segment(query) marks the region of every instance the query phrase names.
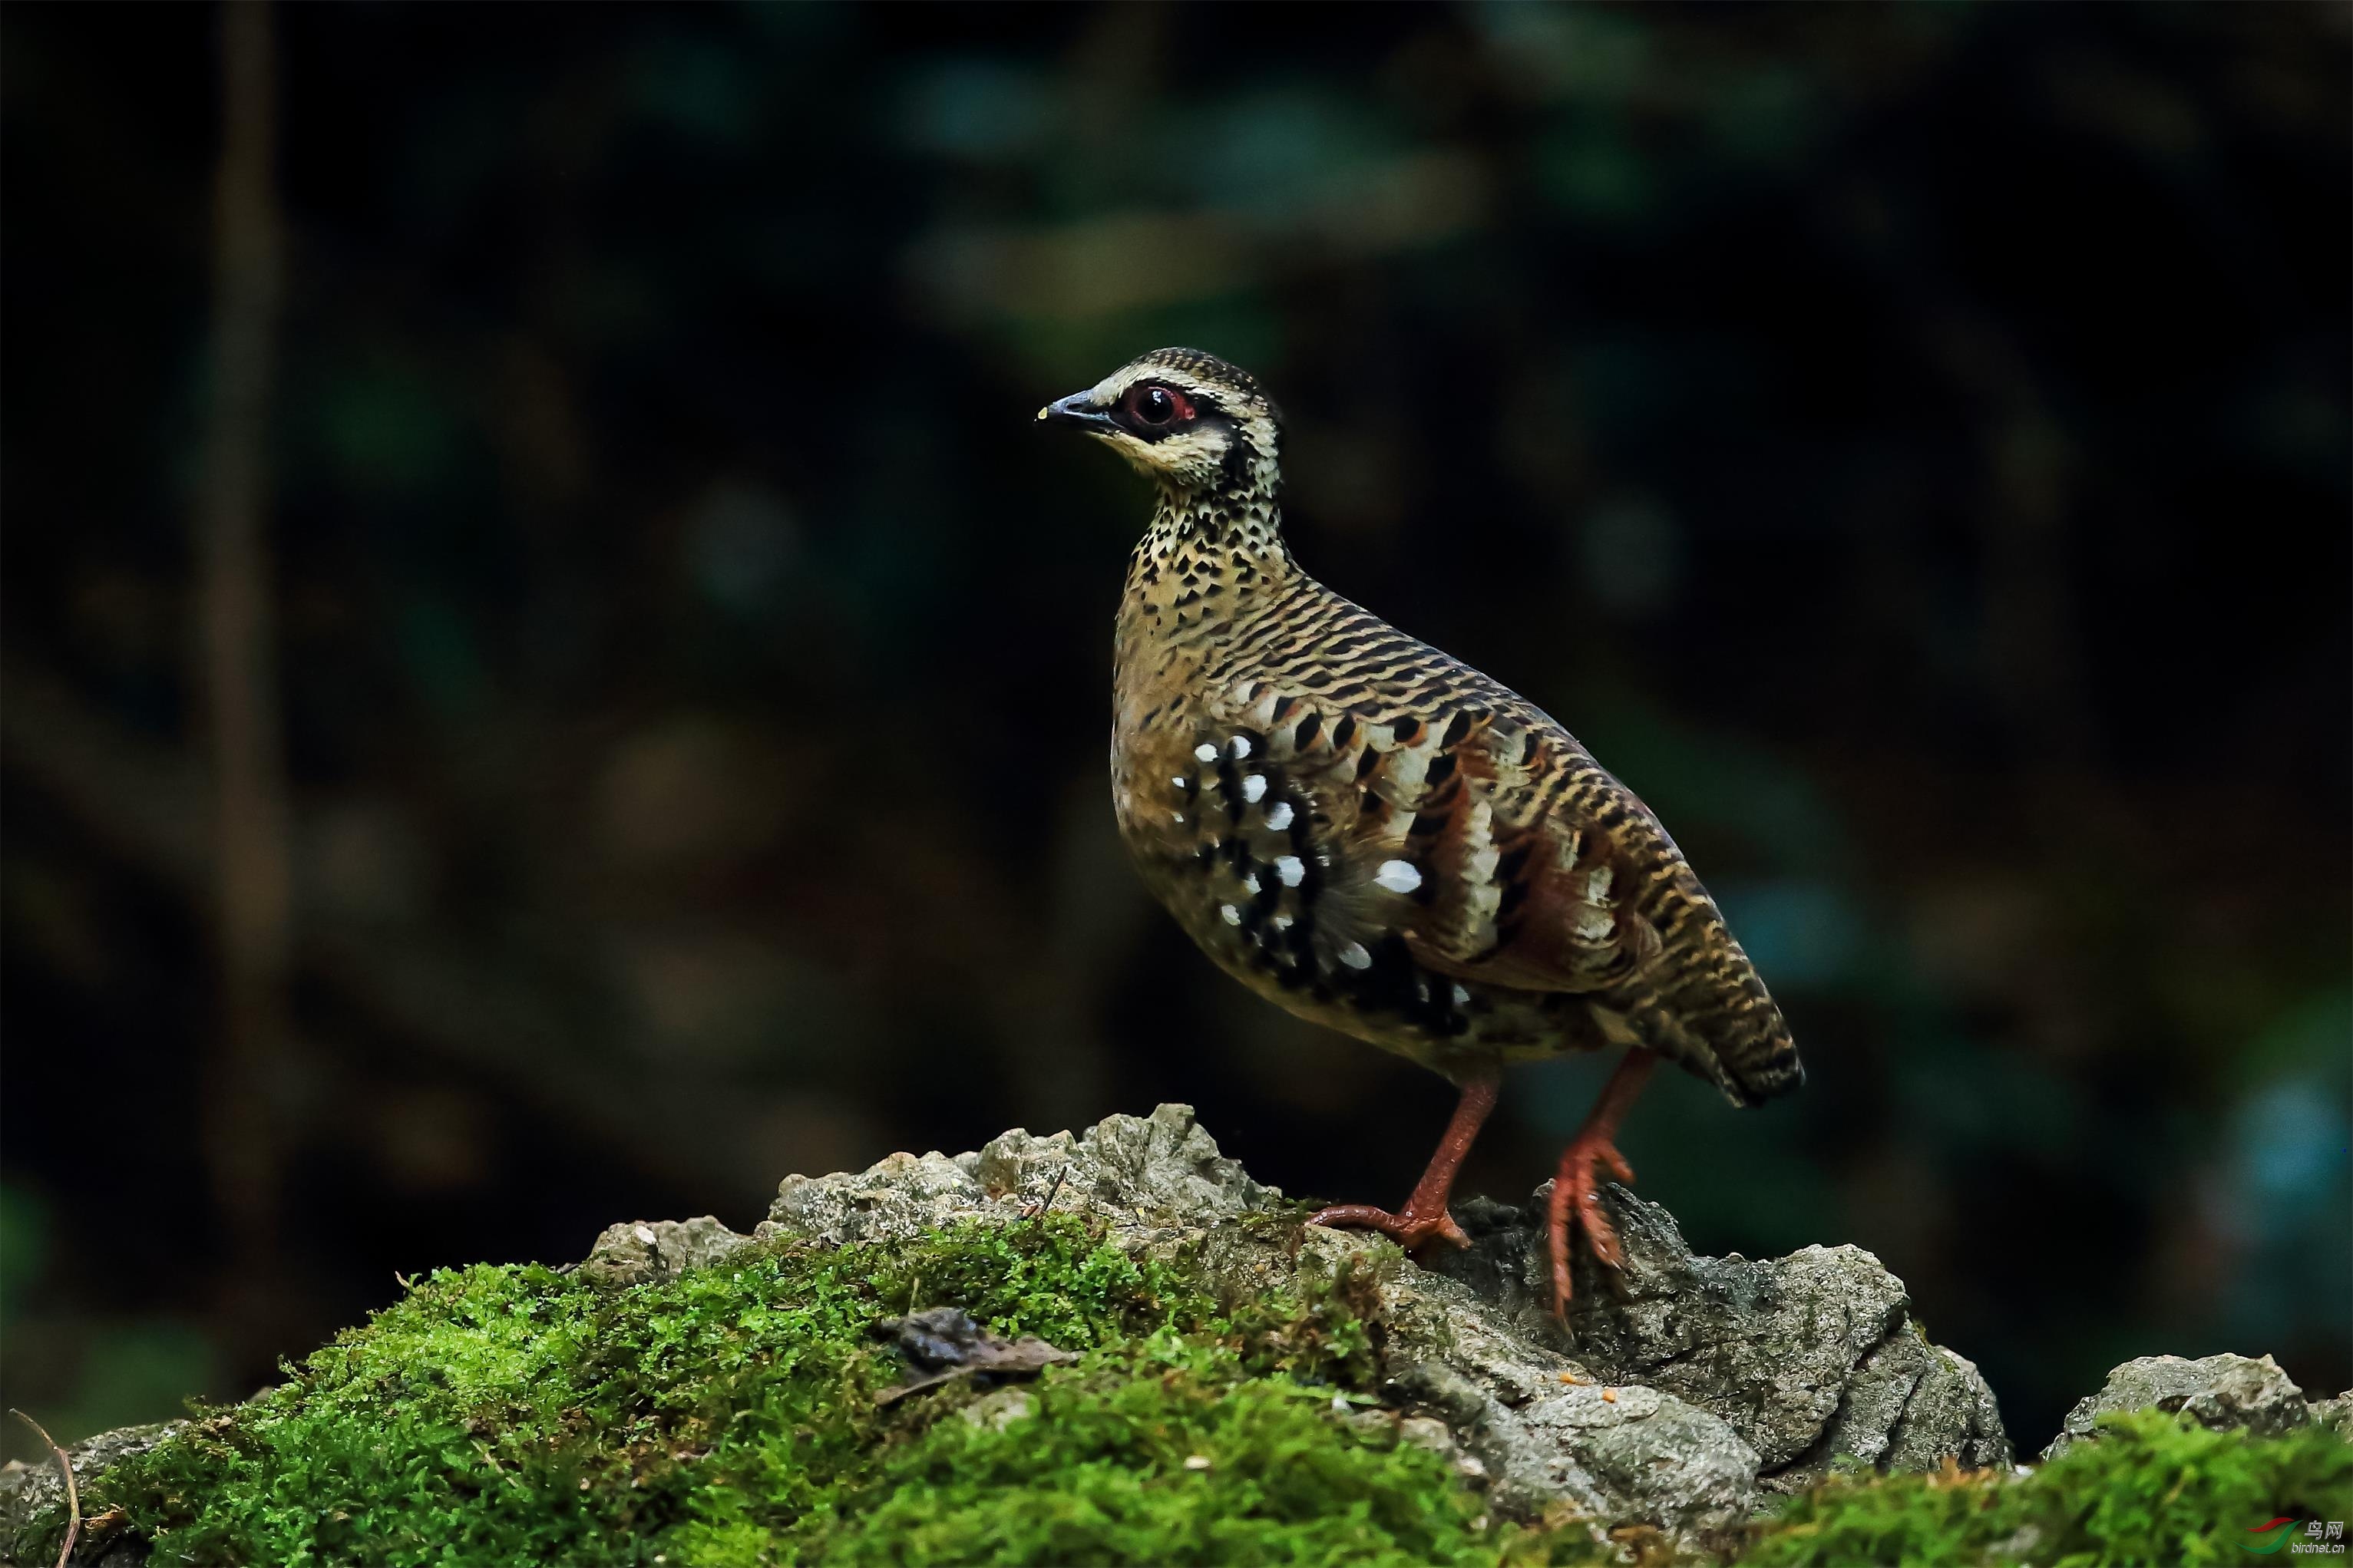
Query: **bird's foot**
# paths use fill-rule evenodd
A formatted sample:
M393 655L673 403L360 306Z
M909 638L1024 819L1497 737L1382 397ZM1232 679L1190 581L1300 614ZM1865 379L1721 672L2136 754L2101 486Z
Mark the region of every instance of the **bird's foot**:
M1599 1172L1605 1168L1623 1183L1634 1180L1632 1169L1607 1133L1583 1132L1564 1151L1549 1200L1547 1214L1555 1317L1565 1324L1573 1289L1569 1259L1571 1226L1582 1234L1595 1259L1615 1270L1624 1268L1624 1252L1615 1228L1601 1203Z
M1409 1252L1435 1238L1457 1247L1467 1247L1471 1241L1442 1204L1424 1209L1409 1199L1402 1211L1395 1214L1366 1205L1332 1205L1309 1216L1308 1225L1369 1227L1385 1233Z

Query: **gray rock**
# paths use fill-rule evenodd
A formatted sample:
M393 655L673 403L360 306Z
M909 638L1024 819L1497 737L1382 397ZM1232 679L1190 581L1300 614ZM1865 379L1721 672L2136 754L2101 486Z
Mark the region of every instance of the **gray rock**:
M972 1173L992 1196L1018 1197L1028 1204L1088 1207L1111 1217L1141 1220L1174 1215L1190 1226L1279 1204L1283 1194L1251 1179L1238 1161L1225 1157L1188 1105L1162 1104L1147 1118L1110 1116L1073 1142L1068 1131L1040 1139L1018 1129L994 1139L973 1158Z
M2349 1442L2353 1442L2353 1390L2348 1390L2330 1399L2314 1401L2310 1408L2311 1422L2334 1432Z
M1967 1468L2010 1464L2014 1455L1991 1390L1974 1363L1944 1347L1928 1345L1931 1360L1888 1432L1886 1447L1875 1458L1880 1468L1891 1471L1923 1471L1940 1468L1947 1456ZM1915 1341L1926 1343L1916 1323L1913 1325Z
M593 1283L616 1288L673 1277L688 1269L712 1266L740 1248L753 1244L752 1238L732 1231L714 1217L708 1215L683 1221L633 1221L612 1225L600 1234L587 1258L579 1266L580 1276Z
M923 1235L955 1221L1008 1221L1045 1211L1092 1213L1125 1230L1161 1223L1188 1229L1281 1201L1280 1191L1253 1182L1237 1162L1224 1157L1188 1106L1164 1103L1149 1117L1113 1116L1076 1138L1066 1131L1041 1138L1018 1129L1001 1135L978 1151L957 1155L894 1153L860 1173L786 1177L757 1237L793 1237L830 1245Z
M63 1523L64 1482L54 1462L11 1461L0 1468L0 1563L54 1562L58 1540L46 1526ZM185 1424L178 1421L107 1431L65 1449L87 1508L90 1479L113 1465L149 1449ZM146 1543L122 1531L93 1530L88 1516L71 1563L82 1567L131 1568L148 1560Z
M1560 1350L1527 1340L1495 1307L1456 1280L1421 1271L1400 1260L1379 1284L1392 1384L1400 1397L1444 1420L1461 1447L1482 1462L1497 1510L1514 1517L1534 1518L1564 1501L1600 1524L1643 1522L1699 1542L1727 1537L1746 1522L1754 1506L1758 1465L1755 1451L1720 1417L1652 1387L1606 1385ZM1310 1238L1334 1235L1311 1229Z
M997 1214L989 1196L963 1163L934 1151L921 1156L902 1152L892 1154L862 1172L813 1178L797 1174L785 1177L766 1219L754 1232L760 1240L788 1236L833 1247L864 1241L910 1237L932 1232L961 1219L1013 1217L1010 1213Z
M1841 1458L1889 1469L1934 1468L1948 1458L1969 1468L2009 1463L2011 1451L1990 1392L1972 1363L1928 1342L1911 1315L1908 1293L1874 1257L1861 1248L1810 1247L1777 1260L1694 1257L1669 1214L1613 1184L1602 1194L1628 1254L1622 1276L1605 1271L1580 1252L1567 1336L1548 1315L1548 1252L1538 1222L1549 1188L1540 1188L1525 1210L1474 1201L1457 1207L1473 1247L1433 1264L1494 1301L1520 1338L1572 1347L1597 1377L1657 1388L1722 1417L1756 1453L1766 1489L1788 1492L1813 1483Z
M1755 1456L1722 1421L1657 1391L1637 1387L1559 1386L1514 1406L1451 1364L1423 1361L1399 1369L1393 1382L1399 1394L1442 1419L1462 1447L1479 1459L1497 1510L1519 1519L1546 1515L1560 1501L1599 1524L1650 1523L1698 1541L1728 1536L1747 1521L1756 1492Z
M2095 1422L2103 1415L2148 1409L2187 1414L2210 1429L2243 1429L2255 1436L2274 1436L2309 1423L2316 1414L2298 1388L2268 1354L2255 1360L2225 1352L2193 1361L2173 1356L2142 1357L2114 1368L2100 1391L2075 1405L2042 1458L2052 1459L2080 1442L2096 1439Z
M1398 1440L1438 1452L1451 1453L1455 1447L1452 1432L1442 1422L1430 1417L1412 1416L1400 1418L1397 1425Z

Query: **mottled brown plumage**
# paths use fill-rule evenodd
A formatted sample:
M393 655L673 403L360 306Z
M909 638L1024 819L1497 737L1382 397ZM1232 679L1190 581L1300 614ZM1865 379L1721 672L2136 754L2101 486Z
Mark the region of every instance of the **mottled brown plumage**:
M1280 535L1279 414L1249 374L1195 350L1158 350L1041 412L1103 437L1157 483L1158 506L1131 560L1114 639L1113 796L1120 829L1151 889L1219 967L1286 1009L1424 1064L1462 1086L1465 1099L1429 1173L1400 1214L1351 1206L1319 1217L1379 1226L1409 1242L1461 1236L1445 1212L1446 1192L1508 1063L1616 1047L1629 1057L1565 1159L1553 1205L1556 1305L1567 1300L1567 1229L1574 1220L1607 1262L1617 1245L1593 1198L1597 1165L1630 1176L1610 1142L1616 1121L1658 1055L1677 1061L1746 1106L1797 1085L1803 1073L1778 1008L1658 818L1556 722L1510 689L1362 610L1301 571Z

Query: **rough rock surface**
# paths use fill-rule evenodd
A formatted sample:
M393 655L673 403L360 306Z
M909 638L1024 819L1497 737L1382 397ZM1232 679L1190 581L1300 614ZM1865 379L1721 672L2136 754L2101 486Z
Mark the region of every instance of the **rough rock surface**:
M1853 1247L1809 1247L1780 1259L1694 1257L1668 1213L1612 1184L1603 1194L1628 1254L1625 1272L1612 1279L1580 1252L1567 1342L1594 1375L1670 1393L1723 1417L1756 1452L1765 1489L1791 1491L1821 1478L1834 1459L1853 1459L1888 1469L1934 1468L1948 1456L1968 1468L2009 1463L2011 1452L1991 1393L1970 1361L1926 1341L1903 1285L1872 1254ZM1474 1246L1431 1264L1498 1306L1520 1338L1560 1343L1548 1312L1548 1262L1539 1225L1546 1188L1523 1210L1474 1199L1457 1207Z
M2061 1432L2042 1454L2044 1459L2053 1458L2079 1442L2095 1439L2094 1423L2103 1415L2148 1409L2187 1414L2207 1427L2218 1430L2243 1429L2256 1436L2273 1436L2319 1419L2337 1421L2341 1401L2327 1401L2316 1408L2268 1354L2255 1360L2225 1352L2193 1361L2170 1355L2138 1358L2115 1368L2100 1391L2078 1403L2064 1419Z
M1604 1384L1561 1351L1531 1342L1460 1281L1419 1272L1400 1261L1380 1286L1392 1388L1409 1406L1435 1415L1486 1476L1496 1508L1509 1515L1529 1518L1563 1500L1600 1521L1643 1521L1704 1538L1738 1529L1756 1506L1757 1462L1754 1450L1719 1416L1653 1387Z
M731 1230L714 1217L707 1215L683 1221L626 1222L608 1226L596 1240L588 1258L578 1267L581 1276L596 1284L617 1287L672 1277L688 1269L713 1265L752 1239Z
M1067 1131L1041 1138L1018 1129L1001 1135L978 1151L957 1155L892 1153L862 1172L784 1178L767 1218L747 1237L712 1219L616 1223L600 1235L579 1271L595 1283L621 1287L712 1264L754 1241L786 1237L833 1246L920 1236L950 1223L975 1220L1007 1222L1052 1210L1092 1214L1125 1229L1153 1226L1173 1235L1282 1201L1281 1192L1254 1182L1196 1122L1189 1107L1165 1104L1147 1118L1114 1115L1076 1138Z
M1040 1138L1019 1129L1002 1134L976 1152L956 1155L894 1153L861 1173L786 1177L757 1236L790 1235L831 1244L918 1235L955 1220L1018 1218L1047 1211L1093 1213L1124 1228L1198 1229L1212 1221L1281 1204L1281 1191L1253 1182L1238 1162L1224 1157L1188 1106L1163 1104L1147 1118L1113 1115L1077 1137L1065 1131Z
M0 1468L0 1565L28 1561L29 1540L20 1541L36 1519L63 1501L64 1482L54 1462L10 1461ZM78 1481L151 1447L185 1423L178 1421L112 1430L68 1447L66 1452ZM86 1519L83 1540L76 1553L76 1563L92 1563L102 1561L113 1568L145 1561L147 1554L142 1542L119 1541Z

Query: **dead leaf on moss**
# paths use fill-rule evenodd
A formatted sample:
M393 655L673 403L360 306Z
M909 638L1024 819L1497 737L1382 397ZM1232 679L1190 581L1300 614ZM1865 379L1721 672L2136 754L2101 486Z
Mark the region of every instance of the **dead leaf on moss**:
M1008 1342L985 1331L959 1308L939 1307L878 1322L875 1331L892 1340L910 1363L911 1376L877 1394L876 1404L884 1405L914 1393L968 1374L1033 1375L1048 1365L1076 1361L1079 1357L1032 1335Z

